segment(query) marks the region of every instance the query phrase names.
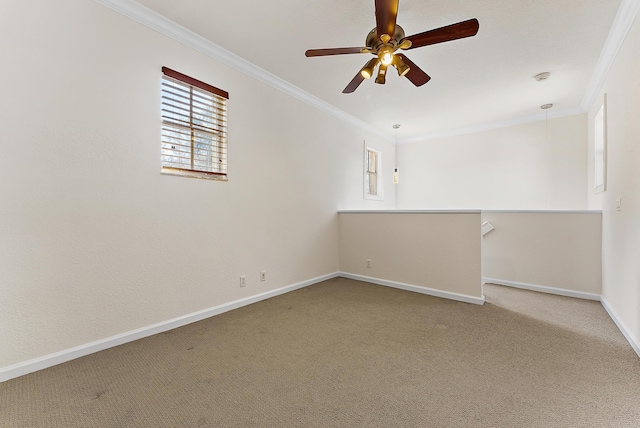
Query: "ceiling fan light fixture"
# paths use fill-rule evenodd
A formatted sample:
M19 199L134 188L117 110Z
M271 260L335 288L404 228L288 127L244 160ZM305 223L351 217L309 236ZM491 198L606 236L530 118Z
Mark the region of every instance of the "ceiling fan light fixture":
M374 72L375 67L378 65L379 59L375 58L371 60L361 69L360 74L366 79L367 79L371 78Z
M406 75L409 71L410 67L406 65L402 59L398 56L394 56L393 60L393 64L396 69L397 69L398 73L399 76L402 77Z
M380 71L376 80L380 84L386 77L386 73L389 66L395 67L400 77L406 77L415 87L419 87L430 81L431 77L404 55L398 52L398 49L407 50L471 37L477 35L479 28L479 23L476 18L470 19L419 33L406 37L404 29L396 22L399 0L374 0L376 25L367 35L363 47L328 48L324 49L310 49L305 52L305 56L310 57L337 55L371 53L376 57L368 62L354 77L348 85L344 88L343 93L353 93L363 81L372 77L376 67L382 64L385 68ZM395 59L398 55L401 60Z
M387 66L383 64L381 64L379 68L377 77L375 81L375 83L380 84L385 84L386 78Z
M390 48L383 48L383 49L379 51L378 58L379 56L380 61L383 65L388 66L393 62L394 57L393 50Z

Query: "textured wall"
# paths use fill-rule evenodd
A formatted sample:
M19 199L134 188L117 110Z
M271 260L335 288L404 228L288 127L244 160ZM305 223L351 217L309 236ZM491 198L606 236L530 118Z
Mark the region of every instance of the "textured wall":
M209 58L90 0L39 1L2 1L0 17L0 53L3 59L0 113L2 127L0 173L0 368L333 272L338 271L338 225L336 208L347 206L360 208L393 207L394 190L390 174L386 180L386 202L369 202L362 199L362 142L366 139L384 152L389 171L394 162L392 146ZM160 175L160 67L167 66L229 91L229 183ZM239 275L247 275L247 288L239 288ZM259 271L267 270L267 282L259 282Z
M398 146L398 163L400 171L400 185L398 191L398 209L436 209L440 208L463 209L585 209L587 205L587 197L585 193L587 148L586 114L548 120L548 129L544 121Z
M483 212L483 221L488 221L496 228L483 237L483 277L504 281L556 288L599 295L601 291L601 225L602 217L599 213L541 212Z
M640 354L640 240L640 75L640 22L637 17L622 46L599 94L589 112L589 177L588 182L589 208L603 209L603 297L617 315L635 341L636 351ZM595 195L593 186L594 180L593 154L594 150L593 121L607 93L607 191ZM621 211L616 210L616 199L622 200Z
M480 221L480 213L371 213L340 213L340 271L348 273L424 287L479 298L483 297L482 290ZM366 259L371 259L371 268L366 267Z

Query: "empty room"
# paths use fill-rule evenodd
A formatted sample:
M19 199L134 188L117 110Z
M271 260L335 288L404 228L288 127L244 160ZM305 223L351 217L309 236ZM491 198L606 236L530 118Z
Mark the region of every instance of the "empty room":
M1 105L0 208L0 427L356 427L629 427L640 426L640 35L640 0L370 0L344 1L0 0Z

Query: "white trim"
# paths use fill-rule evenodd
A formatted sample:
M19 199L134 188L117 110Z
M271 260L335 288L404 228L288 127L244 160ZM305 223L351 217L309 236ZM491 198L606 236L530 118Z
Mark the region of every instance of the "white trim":
M349 114L248 61L152 10L132 0L94 0L99 3L143 25L169 37L201 53L302 101L322 111L376 136L389 143L394 143L394 137L375 128L368 123Z
M501 280L490 278L483 278L483 283L490 283L540 292L589 300L599 301L637 355L640 357L640 341L633 335L603 296L595 294L537 285Z
M581 104L581 108L586 111L590 110L603 84L610 69L614 62L619 50L623 44L626 37L640 9L640 0L622 0L622 1L607 38Z
M482 236L483 236L490 232L494 230L495 228L492 223L491 223L488 221L484 221L481 225L481 232Z
M452 300L479 305L483 305L485 301L484 295L481 298L472 296L424 287L415 285L398 282L354 274L343 272L339 272L339 276L346 278L370 283L404 290L432 296Z
M295 284L234 301L190 314L110 337L27 361L0 368L0 382L2 382L57 365L78 358L113 347L186 325L238 308L334 278L339 277L356 280L442 298L480 305L485 304L485 296L481 298L408 284L342 272L335 272ZM554 288L499 280L484 277L482 282L486 282L543 292L600 301L607 312L634 350L640 358L640 341L633 336L605 299L598 295Z
M609 303L602 296L600 300L602 305L607 312L618 328L622 333L638 356L640 358L640 341L632 335L630 331L618 316Z
M397 144L408 144L461 135L481 132L495 129L504 128L533 122L544 121L547 119L544 113L528 116L518 117L504 120L485 123L468 127L458 128L432 133L428 133L399 139ZM559 110L548 113L548 119L553 119L583 114L587 111L579 107Z
M338 210L338 214L480 214L484 211L478 210Z
M0 368L0 383L4 381L44 369L81 357L110 348L146 337L183 326L226 312L302 288L340 276L336 272L252 296L244 298L162 322L68 349L12 365Z
M582 101L579 107L551 111L547 113L549 119L581 114L589 111L598 94L615 59L640 9L640 0L622 0L606 41L586 90ZM474 126L453 129L440 132L430 133L400 139L397 144L408 144L459 135L474 133L532 122L545 120L544 113L528 116L481 124Z
M483 283L489 283L506 286L528 290L545 293L582 299L588 300L601 301L601 296L597 294L564 289L539 285L497 279L491 278L483 278Z
M144 6L132 0L96 0L94 1L169 37L206 55L315 107L335 117L373 134L387 142L394 143L393 137L373 127L369 124L345 112L244 59ZM640 8L640 0L622 0L621 4L591 79L580 107L549 112L549 118L557 118L584 113L590 109L623 42ZM543 114L522 117L433 133L429 133L401 139L396 143L401 144L412 143L512 126L525 123L544 120Z
M517 213L528 214L532 213L539 214L545 214L549 213L554 214L602 214L602 210L482 210L482 213Z

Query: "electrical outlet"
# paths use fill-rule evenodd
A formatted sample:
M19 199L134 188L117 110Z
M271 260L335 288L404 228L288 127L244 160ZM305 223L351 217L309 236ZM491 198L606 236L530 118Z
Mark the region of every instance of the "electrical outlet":
M621 211L622 210L621 203L621 198L620 198L616 200L616 209L617 211Z
M240 276L240 287L245 287L246 285L246 276Z
M367 259L366 262L366 266L367 268L371 268L372 266L372 264L371 259Z
M266 271L261 271L260 274L260 281L266 281Z

